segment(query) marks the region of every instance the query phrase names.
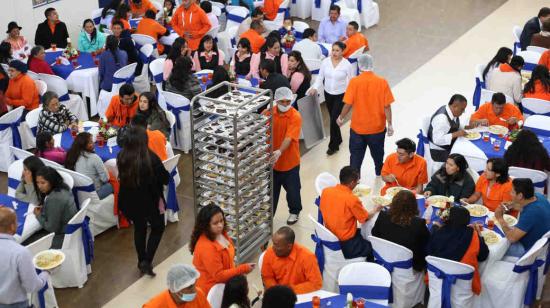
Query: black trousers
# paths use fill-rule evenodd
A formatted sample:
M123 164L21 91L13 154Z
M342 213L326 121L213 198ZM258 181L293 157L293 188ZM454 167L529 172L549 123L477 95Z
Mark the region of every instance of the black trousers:
M366 257L368 261L373 260L372 253L372 248L371 243L362 237L361 234L360 229L357 229L355 236L348 240L344 241L340 241L341 248L343 254L346 259L351 259L361 257Z
M340 114L344 105L343 100L344 93L339 95L332 95L324 91L325 99L325 103L330 116L330 134L329 149L338 150L340 145L342 142L342 137L340 129L336 121Z
M299 171L300 167L299 165L294 168L283 172L274 170L273 173L274 184L273 191L273 205L274 207L273 212L275 215L280 194L281 188L282 187L286 190L286 197L289 208L289 213L298 215L302 209L301 197L300 193L301 185Z
M133 221L134 225L134 241L136 250L138 257L138 262L146 261L152 263L153 259L162 237L165 228L164 215L154 215L147 217L134 217ZM148 223L150 224L151 229L148 240L147 235Z

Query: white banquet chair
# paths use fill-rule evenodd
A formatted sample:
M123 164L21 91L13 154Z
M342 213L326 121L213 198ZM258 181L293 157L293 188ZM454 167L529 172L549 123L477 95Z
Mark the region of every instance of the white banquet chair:
M548 243L539 256L538 259L542 260L545 262L544 266L539 267L538 276L537 292L536 299L539 300L541 299L545 281L547 272L550 267L549 261L550 244L549 245ZM550 237L550 231L549 231L543 235L541 239L547 239L547 244Z
M513 167L509 167L509 173L510 177L517 178L527 178L531 179L535 187L535 192L539 193L544 194L544 190L547 184L548 178L548 174L542 171L532 169L517 167L511 166Z
M538 115L532 115L526 119L523 126L525 129L529 129L533 131L538 135L546 136L550 137L550 116ZM549 108L550 106L550 101L549 103Z
M207 35L209 35L213 38L217 38L218 32L220 28L219 24L218 26L214 27L211 27L209 31L205 34Z
M10 151L13 156L14 154L14 158L17 162L17 160L23 160L28 157L33 156L34 156L34 154L28 151L11 146L10 147Z
M362 25L361 17L358 10L357 9L357 5L355 1L353 0L340 0L335 2L334 4L338 5L341 9L341 15L343 19L348 21L348 22L352 21L356 21L359 25L359 29L361 29Z
M316 177L315 182L315 188L318 195L320 196L325 188L330 187L336 186L339 182L337 178L335 176L328 172L322 172Z
M25 117L25 122L22 122L20 132L21 130L22 148L25 149L31 149L36 147L36 136L37 132L39 115L42 110L42 104L40 104L38 108L29 111Z
M322 60L320 59L304 59L304 62L310 71L312 78L311 83L313 84L319 73L319 72L321 65Z
M56 307L58 306L53 286L50 277L47 282L47 288L40 295L40 291L30 294L30 302L34 307L45 308ZM47 235L28 245L26 247L30 252L32 256L36 256L40 252L50 249L55 233L51 233ZM41 305L41 296L43 296L44 306Z
M284 0L280 5L278 11L278 12L274 20L265 20L264 23L267 32L269 32L279 30L283 25L285 14L286 9L288 9L290 4L290 0Z
M24 107L21 106L9 112L0 117L0 155L3 159L0 160L0 172L7 172L9 166L13 160L12 156L9 149L10 146L21 147L22 143L20 132L21 131L20 124L22 121L22 115L24 111Z
M442 298L444 279L451 279L447 276L452 275L457 278L453 285L450 281L450 295L449 293L451 307L473 307L474 299L474 294L472 290L472 282L474 267L463 263L432 256L427 256L429 284L428 284L430 296L428 302L428 308L438 308L443 307ZM438 271L438 274L434 273L434 269Z
M236 47L238 43L238 26L233 26L231 27L226 27L224 32L219 32L217 37L218 41L218 47L224 54L225 59L225 63L229 63L236 50Z
M156 56L154 57L158 57L157 45L157 41L152 37L147 35L141 34L132 34L131 36L136 45L136 46L138 50L142 47L149 44L153 46L155 51L157 51Z
M303 34L304 31L308 28L310 28L309 24L308 24L305 22L300 21L296 20L295 22L294 20L293 26L294 28L297 33L297 37L302 38Z
M150 44L146 44L140 48L139 52L139 56L143 63L141 74L136 77L133 84L136 92L141 93L148 91L150 91L149 70L149 62L153 53L154 47Z
M483 76L483 71L485 70L486 66L485 64L477 64L475 70L475 78L476 84L472 101L472 103L477 111L478 107L479 108L481 101L480 103L481 95L481 90L486 88L485 83Z
M292 0L290 6L290 14L301 19L306 19L310 17L311 17L312 11L312 5L314 0Z
M66 80L58 76L54 75L39 73L40 79L46 83L49 90L55 92L59 97L59 101L64 105L80 120L88 120L88 115L85 104L81 96L74 94L69 94L69 92Z
M222 303L223 296L225 285L224 283L218 283L213 286L209 291L207 296L207 300L212 308L220 308Z
M323 290L334 292L338 292L338 275L343 267L351 263L364 262L365 258L361 257L350 259L345 259L340 246L338 238L330 231L325 227L317 222L310 214L309 218L313 224L315 234L311 237L316 243L316 253L320 248L324 257L324 268L322 272L323 282Z
M492 101L492 96L497 92L489 90L482 88L481 91L480 95L479 106ZM506 103L510 103L514 104L514 102L513 98L508 95L505 94L506 102Z
M514 25L512 29L512 34L514 38L514 44L513 53L515 56L517 52L520 51L521 51L521 46L520 39L523 28L519 26L515 25Z
M166 212L165 219L170 222L175 222L179 221L178 213L179 211L179 206L176 193L176 189L179 185L181 181L179 173L177 167L181 154L178 154L174 156L167 159L163 162L165 169L169 172L170 176L169 183L165 189L164 192L165 199L167 203L166 206Z
M228 9L226 16L227 16L227 20L225 28L226 30L232 28L232 27L236 27L238 28L243 21L249 16L249 12L248 8L242 7L236 7L230 10Z
M323 19L328 17L329 11L330 6L332 2L331 0L313 0L311 3L311 19L317 21L322 21Z
M177 149L181 150L187 154L191 148L191 137L190 108L190 104L189 100L180 94L164 91L159 91L160 95L164 96L167 108L170 111L176 116L176 126L170 137L170 142L176 150Z
M137 63L132 63L121 68L114 73L113 78L113 82L111 91L109 92L102 89L100 92L98 101L97 106L97 110L100 117L103 118L113 96L118 95L119 88L124 84L128 83L132 84L134 80L134 73L136 69Z
M8 196L13 197L15 198L16 190L21 180L24 167L23 166L23 160L25 159L17 159L10 164L7 170L8 182L8 188L7 192Z
M339 293L342 294L352 293L353 297L362 297L373 303L384 306L388 306L391 283L392 282L390 273L382 266L374 263L366 262L359 262L361 263L348 264L342 268L338 276Z
M422 118L421 123L421 128L417 137L418 137L417 154L423 154L423 156L426 161L427 165L428 179L441 167L443 163L434 161L431 156L430 148L430 144L428 136L428 132L431 118L431 114Z
M153 60L149 65L149 69L151 73L152 77L153 80L156 86L157 92L157 99L160 106L164 109L166 109L166 105L164 97L160 94L160 92L163 88L162 87L164 79L163 78L163 71L164 63L166 59L164 58L160 58Z
M98 31L99 31L99 27L101 23L102 15L103 8L98 8L100 9L96 9L91 12L91 18L94 24Z
M523 98L521 104L522 102L524 117L528 118L533 115L539 115L550 116L550 101L542 100L543 99L529 98Z
M379 6L375 1L371 0L358 0L361 1L361 11L358 6L357 9L361 17L361 21L364 27L367 29L379 23L380 17Z
M541 56L541 53L529 50L522 50L524 51L519 51L515 54L519 56L520 56L524 59L525 63L522 69L523 70L528 71L532 71L534 68L538 63Z
M362 46L354 52L349 56L348 60L351 64L353 68L352 67L353 72L353 76L355 76L359 74L357 59L361 54L363 54L365 48L366 47Z
M533 51L541 54L548 50L548 49L543 47L537 46L527 46L526 49L528 51Z
M33 78L35 83L35 85L38 91L40 97L41 96L42 96L47 92L48 88L47 84L42 80L37 80Z
M30 77L35 81L40 80L39 75L36 73L30 70L28 70L26 74Z
M419 303L423 302L425 290L424 277L424 273L415 271L412 266L413 253L410 249L380 238L368 235L368 239L371 243L374 252L376 262L387 269L391 276L393 296L392 308L407 308L412 307Z

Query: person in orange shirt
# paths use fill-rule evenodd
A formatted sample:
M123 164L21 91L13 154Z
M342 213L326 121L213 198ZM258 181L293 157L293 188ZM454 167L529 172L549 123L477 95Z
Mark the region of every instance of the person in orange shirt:
M300 157L299 140L301 129L302 119L300 114L291 104L294 98L292 91L286 87L282 87L275 90L274 99L276 105L271 112L273 116L273 155L272 159L273 167L273 213L275 213L277 208L281 187L284 187L289 208L289 216L287 220L287 224L291 225L296 223L299 218L299 214L302 209L300 190L301 188L299 171L300 167Z
M152 10L155 15L158 11L156 7L149 1L151 0L130 0L128 1L131 13L133 18L143 17L148 10Z
M130 84L125 84L120 87L119 91L119 95L114 95L105 113L106 118L109 123L117 127L121 127L125 126L129 124L131 119L136 115L137 109L139 105L139 95L135 92L134 87Z
M137 113L131 120L131 126L139 126L146 129L146 133L148 138L148 148L152 151L159 157L161 161L165 161L168 157L166 147L166 138L162 132L158 130L149 130L147 127L147 119L145 115Z
M367 38L359 31L359 27L358 22L352 21L347 24L346 30L346 36L349 38L345 42L346 48L343 55L345 58L349 58L355 51L362 47L364 47L363 53L369 51L369 47Z
M262 21L255 20L250 23L250 29L241 34L240 39L246 38L250 41L251 49L252 53L259 53L262 46L265 44L266 40L262 35L265 30L264 26Z
M550 69L550 50L545 50L547 51L544 51L539 59L539 60L538 64L541 65L545 66L548 69Z
M357 222L362 224L375 214L380 211L382 207L377 205L371 213L366 210L358 197L353 194L353 190L359 182L360 178L360 172L349 165L341 169L339 177L341 183L333 187L326 188L322 191L320 201L320 208L324 221L325 226L339 239L343 255L347 259L362 257L372 259L372 248L370 243L361 236L360 229L357 228Z
M227 232L227 227L224 214L221 208L215 205L209 205L201 208L197 216L191 239L189 246L190 251L193 256L193 264L199 272L200 276L197 282L197 286L200 287L207 295L211 287L218 283L224 283L234 276L250 273L256 266L252 263L247 263L236 266L234 265L235 249L233 243Z
M474 194L468 198L461 199L461 201L469 203L476 203L481 198L483 203L489 210L494 212L503 202L507 202L512 200L511 194L512 188L512 181L508 174L508 166L502 158L491 158L488 159L484 173L480 176L477 182Z
M408 138L404 138L396 142L397 148L396 152L389 155L384 163L381 174L382 178L385 184L381 191L381 195L385 195L387 189L396 186L401 186L419 193L422 192L423 186L424 184L428 183L427 164L424 158L416 154L415 155L416 147L415 142Z
M550 76L549 71L547 67L542 65L537 65L532 72L530 80L525 84L524 89L524 98L533 98L545 100L550 101Z
M20 106L24 107L26 112L38 108L39 104L39 94L33 79L27 75L28 68L26 64L18 60L13 60L9 63L8 74L10 78L7 89L5 93L5 103L15 108Z
M200 275L193 266L184 264L174 264L169 270L167 274L167 283L168 289L157 295L141 307L146 308L211 308L211 307L204 292L198 287L196 287L196 282Z
M349 144L350 154L350 165L356 169L361 171L361 166L363 161L366 149L368 146L375 165L375 175L380 176L383 163L385 134L389 136L393 135L391 104L394 100L393 95L387 81L383 78L373 73L373 60L371 56L367 54L363 54L358 57L358 66L361 72L360 75L351 79L345 93L343 100L345 104L337 120L339 126L343 125L345 117L353 107L353 112L351 120L350 140Z
M275 19L278 13L280 5L283 3L283 0L265 0L264 2L263 11L266 19L271 21Z
M174 13L171 22L173 29L177 32L179 36L184 38L188 41L189 48L193 51L197 50L201 39L211 28L211 24L206 14L195 2L195 0L182 0L182 4L177 9Z
M501 125L511 129L522 125L524 119L520 109L511 103L506 103L506 96L502 93L498 92L498 93L493 94L491 103L486 103L479 107L479 109L470 117L470 126L480 126Z
M139 23L135 33L140 34L147 35L155 39L157 43L157 49L159 54L164 54L164 47L159 41L160 36L169 36L171 32L155 20L155 12L151 10L146 10L144 17Z
M266 289L276 285L285 285L291 288L297 294L303 294L313 292L321 289L323 281L315 255L306 248L296 243L294 231L289 226L284 226L274 233L272 239L273 245L266 250L263 259L261 267L261 273L263 284Z

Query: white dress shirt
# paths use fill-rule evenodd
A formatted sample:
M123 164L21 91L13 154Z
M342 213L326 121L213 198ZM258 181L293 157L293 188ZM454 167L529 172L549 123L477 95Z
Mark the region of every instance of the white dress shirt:
M303 59L316 59L320 60L324 58L321 48L318 44L318 43L313 41L310 39L306 38L298 42L293 46L293 50L299 51L301 54Z
M447 146L451 144L452 140L452 134L448 133L451 127L447 118L444 114L439 114L432 119L432 137L433 143L430 143L430 146L435 149L443 149L438 146ZM447 104L445 109L451 120L456 121L458 117L454 117L448 105ZM460 121L460 129L464 129L465 123L467 123L467 120L464 116L459 117Z
M321 90L321 86L324 86L324 90L328 93L332 95L338 95L343 94L346 90L350 80L353 76L353 67L348 60L344 58L340 61L335 68L332 63L331 57L329 57L324 59L321 63L319 74L314 83L312 87L316 89L319 93Z

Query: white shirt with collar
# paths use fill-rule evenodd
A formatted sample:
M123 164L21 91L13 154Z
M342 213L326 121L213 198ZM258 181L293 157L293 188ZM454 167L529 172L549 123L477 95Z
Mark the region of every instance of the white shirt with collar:
M348 60L344 58L340 61L335 68L332 63L331 57L329 57L324 59L321 63L320 70L315 82L311 87L314 88L319 92L321 91L321 86L324 86L324 90L328 93L332 95L338 95L343 94L346 90L350 80L353 78L353 67Z
M303 59L316 59L321 60L325 57L324 56L320 47L317 42L315 42L308 38L307 38L298 42L293 46L293 50L299 51L301 54Z
M442 149L436 145L445 146L450 145L452 141L452 134L448 133L451 127L447 118L444 114L439 114L432 119L432 138L433 142L429 145L435 149ZM468 123L468 116L463 115L459 117L460 123L460 129L464 129L466 123ZM456 121L457 117L454 117L450 109L448 103L445 108L445 109L451 120Z

